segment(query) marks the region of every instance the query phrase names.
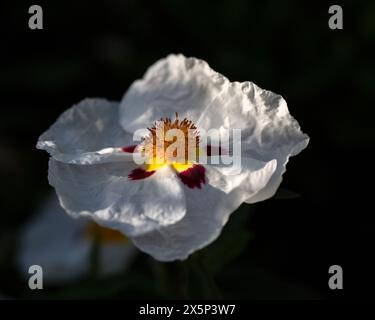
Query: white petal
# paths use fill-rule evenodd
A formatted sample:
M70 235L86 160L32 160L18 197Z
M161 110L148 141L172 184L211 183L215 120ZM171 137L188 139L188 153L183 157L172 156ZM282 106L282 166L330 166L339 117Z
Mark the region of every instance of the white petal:
M90 254L93 242L93 238L89 238L85 233L90 220L85 218L75 219L66 214L66 213L59 204L58 199L54 193L48 200L40 212L38 212L22 231L19 252L17 259L20 270L26 278L29 276L28 271L29 266L37 264L43 268L43 275L46 282L56 284L61 282L72 281L77 279L87 274L90 269ZM127 266L135 252L134 246L129 243L110 244L102 243L100 250L100 272L104 275L122 270Z
M120 105L120 116L122 126L130 132L146 126L162 117L173 117L175 112L179 113L180 117L187 117L196 122L198 128L208 130L213 128L220 129L241 129L242 135L242 156L249 157L266 162L277 158L277 168L273 177L262 192L252 199L247 200L251 203L263 200L273 195L277 189L289 157L297 154L307 146L309 140L307 135L302 133L296 120L290 115L286 102L281 96L260 88L252 82L231 82L226 78L210 68L206 62L193 58L187 58L182 55L171 55L159 61L149 68L143 79L136 81L125 95Z
M29 277L28 268L32 265L40 265L43 269L43 275L46 281L50 283L57 283L63 281L74 280L84 275L89 269L89 262L87 258L89 253L91 244L83 238L83 233L88 220L84 219L73 219L67 215L59 205L55 195L45 203L42 209L25 227L22 231L18 257L17 262L22 273L25 277Z
M272 177L263 190L261 190L245 201L248 203L253 203L267 199L274 195L282 180L282 175L286 169L286 165L290 157L296 155L300 152L308 145L309 137L305 134L301 132L300 127L296 120L290 115L286 102L281 96L260 88L256 85L250 82L239 83L233 82L216 98L215 102L210 107L204 111L209 117L215 109L220 111L216 117L220 116L222 125L221 129L241 129L241 152L242 157L247 157L267 162L273 159L277 159L277 167Z
M262 189L269 180L275 170L276 164L275 160L267 163L257 161L247 162L248 167L243 169L241 173L237 175L230 175L226 176L218 170L209 166L206 167L207 171L208 183L200 189L193 189L185 188L185 194L187 205L187 212L184 218L180 221L173 225L153 231L144 235L135 237L133 239L134 244L141 250L153 256L155 259L163 261L184 260L193 252L209 244L217 238L232 212L236 210L246 198Z
M197 122L205 109L215 102L215 99L222 90L226 87L228 80L210 68L205 61L192 58L187 58L182 55L170 55L166 58L158 61L149 68L142 80L135 81L126 93L120 104L120 113L121 123L125 130L132 132L137 129L145 128L161 118L168 117L174 117L177 111L180 118L188 117L191 120ZM217 123L217 113L213 112L205 118L211 123ZM208 126L208 128L212 128L216 126Z
M275 171L277 166L277 162L275 159L268 162L260 161L255 159L242 157L241 160L241 168L237 169L234 165L233 167L227 166L207 166L207 176L210 184L226 193L230 193L234 190L239 190L242 192L244 201L245 200L255 195L265 187L269 182Z
M134 163L128 162L120 162L104 163L87 166L67 164L50 159L49 168L49 180L51 185L55 187L57 194L64 209L74 217L83 216L89 216L101 225L118 230L129 236L141 234L162 226L168 225L177 222L185 215L186 209L185 200L181 184L176 176L168 166L158 170L151 176L142 180L129 180L128 175L134 167Z
M279 166L271 178L266 186L256 194L248 198L245 202L250 204L258 202L263 201L270 198L275 195L276 192L282 181L282 174L278 171L281 166Z
M284 146L278 150L279 151L273 155L277 158L277 166L275 172L266 186L256 194L248 198L245 202L248 203L254 203L268 199L275 195L276 192L282 181L282 176L286 170L286 165L288 162L290 157L296 155L305 148L308 144L310 138L306 138L300 142L296 142L294 145ZM264 154L260 157L266 160L266 158L272 156L268 153L262 153ZM247 153L253 154L252 150ZM252 148L253 151L255 148Z
M242 91L244 94L241 99L236 98L232 101L234 105L241 106L238 112L234 112L235 116L228 122L228 127L233 127L240 126L242 122L248 124L242 127L242 156L247 157L251 157L263 161L277 160L277 167L274 174L265 188L255 195L249 198L246 202L253 203L264 200L273 196L282 180L282 175L286 169L286 165L290 157L296 155L300 152L308 145L309 137L305 134L301 132L299 124L289 113L286 101L281 96L260 88L254 84L249 82L243 83L233 83L233 90L238 92Z
M41 135L36 147L47 151L57 160L69 163L89 164L101 162L129 159L132 156L121 151L121 147L133 144L131 135L125 132L119 124L119 108L118 103L108 101L104 99L85 99L76 105L65 111L49 129Z

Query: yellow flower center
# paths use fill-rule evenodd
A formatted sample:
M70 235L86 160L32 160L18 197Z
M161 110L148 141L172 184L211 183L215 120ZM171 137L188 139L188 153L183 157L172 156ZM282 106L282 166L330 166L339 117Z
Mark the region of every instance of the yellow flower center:
M178 172L184 171L192 167L197 158L199 139L199 133L194 123L190 120L186 118L180 120L176 112L176 118L173 122L170 118L163 118L158 121L150 128L148 128L149 134L144 140L143 151L147 159L146 171L154 171L159 169L166 165L170 165Z
M86 227L84 231L84 235L86 238L93 239L97 237L99 239L100 243L107 244L121 244L119 243L127 244L130 240L120 232L116 230L110 229L103 227L99 226L99 225L92 221L90 221Z

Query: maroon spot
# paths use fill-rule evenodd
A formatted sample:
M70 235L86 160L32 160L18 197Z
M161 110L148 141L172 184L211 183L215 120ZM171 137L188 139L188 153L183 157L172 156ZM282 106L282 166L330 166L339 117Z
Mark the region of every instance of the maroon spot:
M223 149L220 147L213 146L209 145L207 145L207 149L206 150L207 156L218 155L228 155L228 154L227 150Z
M141 168L137 168L135 169L134 169L129 173L128 178L132 180L139 180L148 178L150 176L156 172L154 171L146 171L145 169Z
M196 188L201 189L201 185L205 183L205 168L201 165L193 165L193 167L179 173L178 174L178 175L182 182L190 188Z
M138 145L132 145L124 147L122 149L123 152L133 153L135 150L137 146Z

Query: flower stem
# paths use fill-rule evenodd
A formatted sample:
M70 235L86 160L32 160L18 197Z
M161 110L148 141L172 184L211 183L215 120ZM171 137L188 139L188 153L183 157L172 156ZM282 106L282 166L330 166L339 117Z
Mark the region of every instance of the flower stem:
M208 299L222 299L222 296L218 287L211 273L207 268L205 264L202 260L200 256L196 255L189 259L192 270L198 275L198 278L202 288L203 298Z
M94 237L92 244L90 255L90 268L91 266L90 273L91 277L95 279L98 275L100 270L100 249L101 251L100 244L100 235L96 234Z

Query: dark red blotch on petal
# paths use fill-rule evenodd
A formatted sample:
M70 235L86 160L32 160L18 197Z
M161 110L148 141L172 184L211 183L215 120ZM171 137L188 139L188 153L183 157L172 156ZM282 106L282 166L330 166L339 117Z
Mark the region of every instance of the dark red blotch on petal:
M190 188L196 188L201 189L201 187L205 182L205 168L201 165L193 165L193 167L179 173L178 174L178 175L182 182Z
M156 172L154 171L146 171L145 169L141 168L137 168L135 169L134 169L129 173L128 178L132 180L140 180L148 178L150 176Z
M136 149L137 145L132 145L124 147L122 149L123 152L134 153L135 149Z

